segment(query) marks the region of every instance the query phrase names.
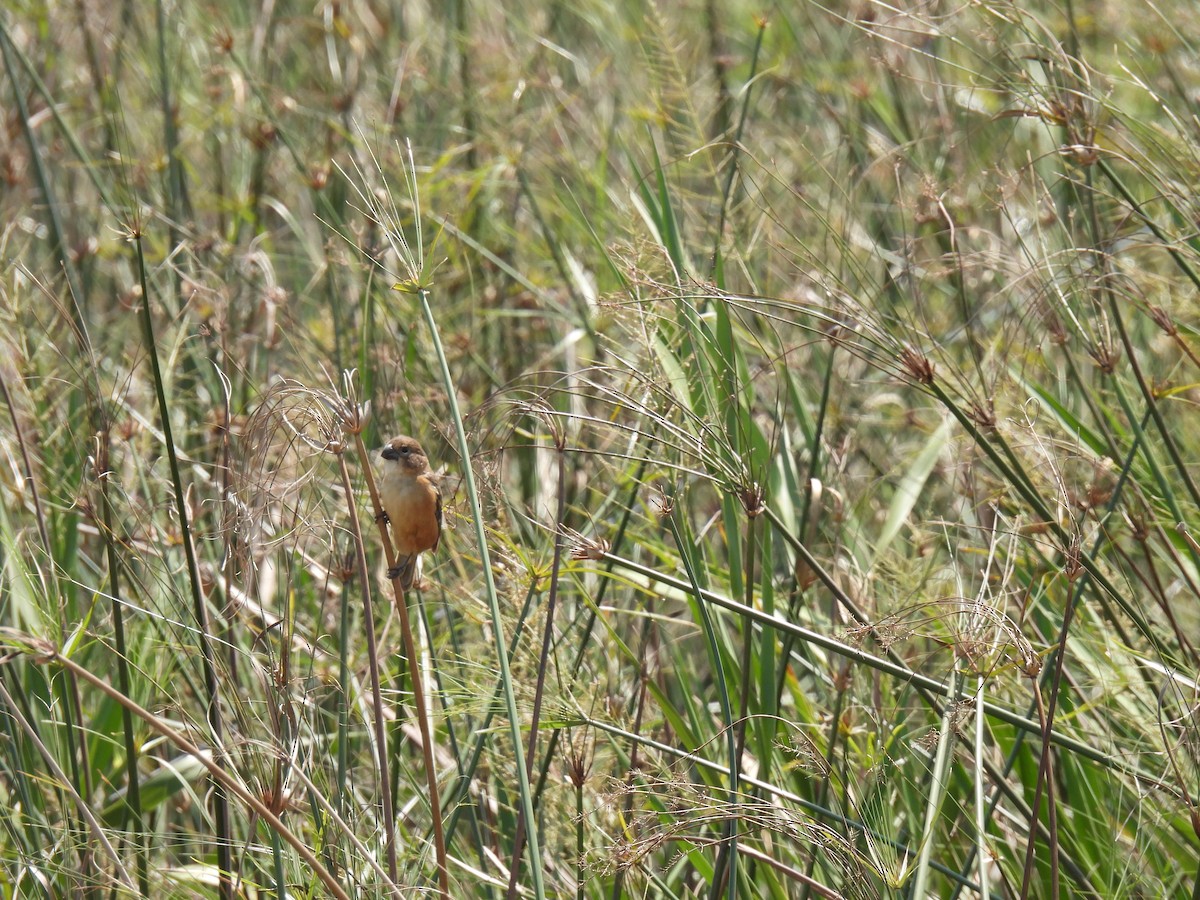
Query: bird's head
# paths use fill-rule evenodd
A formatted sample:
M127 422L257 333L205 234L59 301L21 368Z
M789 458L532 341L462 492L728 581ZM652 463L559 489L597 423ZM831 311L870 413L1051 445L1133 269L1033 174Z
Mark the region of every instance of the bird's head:
M401 435L390 440L382 449L380 455L386 466L393 465L419 473L428 468L428 460L419 443L413 438Z

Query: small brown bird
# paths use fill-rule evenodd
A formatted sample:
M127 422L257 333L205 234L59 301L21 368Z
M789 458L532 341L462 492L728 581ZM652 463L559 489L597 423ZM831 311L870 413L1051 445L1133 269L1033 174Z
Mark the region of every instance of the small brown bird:
M380 455L382 462L378 485L379 497L386 519L390 522L394 544L398 555L397 564L388 570L388 578L393 579L399 576L405 590L410 589L419 575L421 552L436 550L441 536L443 517L439 478L430 468L428 460L419 443L411 437L401 435L394 438L383 447Z

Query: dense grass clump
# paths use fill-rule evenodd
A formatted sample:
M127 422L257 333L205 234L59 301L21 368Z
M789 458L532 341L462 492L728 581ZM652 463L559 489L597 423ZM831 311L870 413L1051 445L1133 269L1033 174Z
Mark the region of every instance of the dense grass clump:
M1200 16L1191 4L849 4L633 3L18 3L0 13L5 128L0 142L0 890L6 896L1061 898L1200 897L1200 224L1196 65ZM446 533L413 592L384 577L395 558L371 474L376 447L399 432L416 436L443 472Z

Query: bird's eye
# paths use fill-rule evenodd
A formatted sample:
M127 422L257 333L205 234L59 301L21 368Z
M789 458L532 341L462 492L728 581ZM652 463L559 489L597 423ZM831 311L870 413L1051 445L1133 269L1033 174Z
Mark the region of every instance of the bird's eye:
M400 449L400 453L407 455L410 453L411 448L407 446L405 446Z

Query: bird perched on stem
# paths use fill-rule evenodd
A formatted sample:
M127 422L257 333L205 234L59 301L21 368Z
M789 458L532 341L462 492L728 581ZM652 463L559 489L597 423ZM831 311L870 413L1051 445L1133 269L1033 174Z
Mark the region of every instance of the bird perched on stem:
M441 536L443 517L439 478L430 468L428 459L416 439L404 435L393 438L381 450L381 472L378 482L378 493L384 516L390 524L397 557L396 565L387 570L390 580L400 576L403 589L410 590L419 575L421 553L436 550Z

